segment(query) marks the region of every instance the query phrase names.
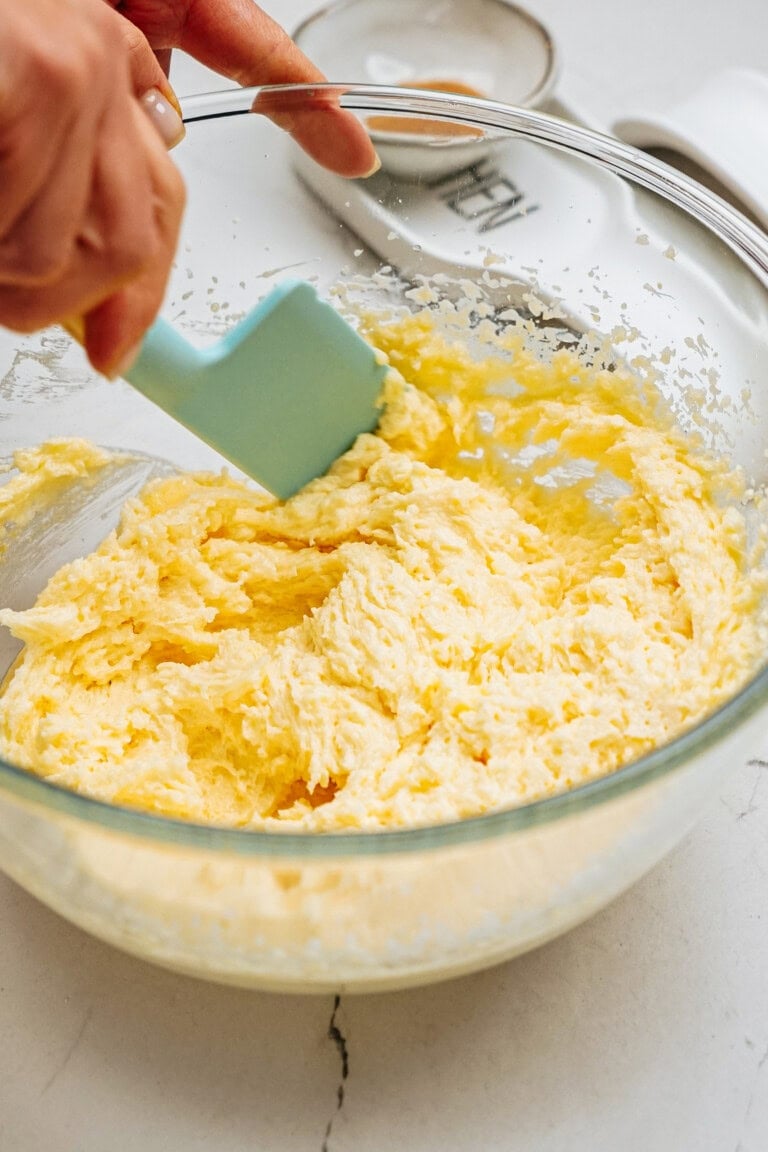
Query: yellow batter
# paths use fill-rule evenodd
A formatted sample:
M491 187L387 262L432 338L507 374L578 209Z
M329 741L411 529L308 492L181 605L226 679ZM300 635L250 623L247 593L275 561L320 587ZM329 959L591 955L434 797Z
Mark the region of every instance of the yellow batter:
M590 369L564 349L544 364L511 337L507 349L480 359L439 335L428 312L369 331L398 370L388 383L388 406L378 435L363 435L329 473L283 505L226 475L183 475L154 483L126 507L120 527L95 553L60 570L28 612L0 611L0 618L27 647L0 703L0 755L53 780L112 802L203 822L316 830L405 826L455 819L538 798L606 773L674 736L732 693L754 668L764 645L761 617L762 577L749 571L736 479L721 463L694 448L672 422L656 392L627 372ZM64 441L19 455L16 488L104 462L104 455L79 441Z

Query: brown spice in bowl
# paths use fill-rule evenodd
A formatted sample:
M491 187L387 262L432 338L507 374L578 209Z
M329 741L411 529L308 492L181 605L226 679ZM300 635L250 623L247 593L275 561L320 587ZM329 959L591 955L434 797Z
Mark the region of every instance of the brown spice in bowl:
M483 135L482 130L472 125L417 117L378 115L367 118L367 127L373 132L383 132L395 134L422 135L454 137L470 137L477 138ZM463 82L443 79L434 80L416 80L405 83L403 87L421 90L434 91L472 97L483 97L484 93Z

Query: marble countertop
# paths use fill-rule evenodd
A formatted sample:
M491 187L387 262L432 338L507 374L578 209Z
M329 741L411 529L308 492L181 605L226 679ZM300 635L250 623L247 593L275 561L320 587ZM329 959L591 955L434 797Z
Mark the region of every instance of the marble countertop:
M171 975L114 951L70 926L0 875L0 1151L5 1152L379 1152L383 1150L525 1152L763 1152L768 1142L768 761L730 764L718 797L692 834L653 872L603 913L556 942L496 969L440 986L369 997L290 997L233 990ZM768 6L765 1L647 0L640 6L625 0L538 0L530 5L553 29L564 56L560 93L603 124L639 107L657 109L680 97L712 69L738 64L768 70ZM221 86L195 66L178 60L173 78L180 93ZM264 6L290 28L314 6L305 0L276 0Z

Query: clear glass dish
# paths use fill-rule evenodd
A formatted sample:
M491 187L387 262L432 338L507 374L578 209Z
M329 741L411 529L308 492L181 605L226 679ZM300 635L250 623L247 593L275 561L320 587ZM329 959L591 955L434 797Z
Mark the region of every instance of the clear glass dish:
M481 286L501 269L522 297L559 301L564 332L590 323L601 330L632 329L632 350L666 362L663 385L683 421L701 428L702 417L680 380L711 382L732 402L707 415L705 434L758 484L765 483L768 421L768 240L735 211L671 170L626 146L547 116L492 103L384 87L223 92L187 101L188 136L176 155L188 184L189 210L165 312L196 341L210 340L284 276L311 279L322 293L355 276L391 294L420 276L450 273ZM9 764L0 764L0 868L74 923L119 947L178 971L246 986L298 991L387 989L438 980L499 962L559 934L605 905L660 859L690 828L724 769L741 762L764 729L768 671L764 667L732 698L690 731L609 776L539 802L447 825L392 832L321 834L269 833L201 827L101 803L59 788ZM133 453L93 487L74 482L13 533L0 561L0 601L25 607L61 563L92 548L115 524L122 501L159 470L219 466L212 452L122 383L109 384L85 370L81 352L60 332L27 339L5 335L0 456L53 436L78 435ZM367 182L344 183L304 160L268 117L248 115L254 98L265 113L322 115L323 100L336 98L364 119L375 114L437 118L472 125L496 143L487 158L446 177L399 184L383 172ZM10 668L19 646L2 636L0 675ZM383 267L395 267L402 279L375 276Z

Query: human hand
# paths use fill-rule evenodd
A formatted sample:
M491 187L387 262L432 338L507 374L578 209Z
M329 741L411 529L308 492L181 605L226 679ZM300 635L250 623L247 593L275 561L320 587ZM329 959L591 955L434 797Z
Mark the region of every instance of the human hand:
M178 47L212 69L244 86L292 83L321 83L326 78L302 53L283 30L251 0L107 0L142 31L153 49L162 54ZM320 163L344 176L355 177L370 175L378 166L378 159L363 125L350 113L340 109L337 102L323 92L305 101L296 113L273 113L267 102L260 108L258 100L253 110L263 111L290 133L302 147Z
M71 315L84 317L84 341L92 364L100 370L113 375L137 344L159 308L176 245L184 201L183 183L138 98L149 89L168 90L167 82L143 38L100 0L0 0L0 324L27 333Z

